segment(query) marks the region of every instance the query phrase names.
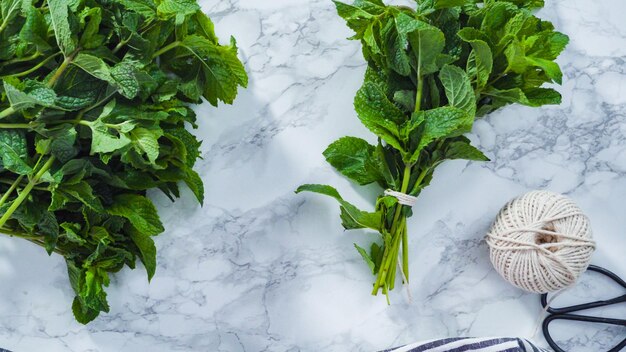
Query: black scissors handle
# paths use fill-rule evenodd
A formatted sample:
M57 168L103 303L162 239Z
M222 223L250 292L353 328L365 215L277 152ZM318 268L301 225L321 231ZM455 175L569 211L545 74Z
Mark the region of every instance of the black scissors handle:
M601 300L588 303L575 305L567 307L557 308L547 307L548 303L547 294L541 294L541 303L550 315L544 321L542 327L544 336L549 345L557 352L566 352L558 346L552 337L549 331L549 326L552 321L557 320L568 320L615 325L622 326L626 326L626 320L620 319L609 318L571 314L573 312L606 306L626 302L626 294L607 300ZM626 282L612 272L606 269L594 265L590 265L588 270L594 271L604 275L610 278L626 290ZM626 347L626 338L618 344L606 352L616 352L620 351Z

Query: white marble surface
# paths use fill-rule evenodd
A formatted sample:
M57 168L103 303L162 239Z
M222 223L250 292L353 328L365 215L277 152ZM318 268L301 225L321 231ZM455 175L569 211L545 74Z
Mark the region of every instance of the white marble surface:
M301 183L310 182L335 184L346 198L367 209L379 189L354 187L325 164L321 153L328 144L343 134L372 138L358 122L351 106L365 69L358 43L345 40L350 34L329 0L204 0L202 6L215 20L220 36L236 35L251 78L250 89L242 92L235 105L216 110L208 106L198 107L204 159L198 168L207 186L206 206L199 208L188 192L174 205L158 194L153 194L168 230L157 239L159 265L156 276L149 286L142 271L125 271L115 277L109 290L112 311L86 327L75 323L69 309L72 297L63 262L20 240L0 238L0 346L15 351L371 351L418 340L452 336L483 336L502 335L530 337L539 312L538 296L522 292L505 283L490 266L483 236L499 208L509 199L535 187L562 192L574 198L591 217L599 248L592 261L626 276L626 1L549 0L541 14L570 36L571 43L560 60L565 72L562 106L541 108L509 107L477 122L472 137L494 161L487 163L449 162L438 169L433 183L422 195L409 222L413 301L408 303L405 290L395 290L390 307L382 297L369 296L372 278L351 243L367 243L374 235L363 232L342 232L335 202L316 195L294 195L293 191ZM626 329L602 326L599 331L573 323L561 331L570 351L601 351L626 336ZM602 284L588 283L575 293L583 299L614 293ZM624 318L626 309L605 312Z

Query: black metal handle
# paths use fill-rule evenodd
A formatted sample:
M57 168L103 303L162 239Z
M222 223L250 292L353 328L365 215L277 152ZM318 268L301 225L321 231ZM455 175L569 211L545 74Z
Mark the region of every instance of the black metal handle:
M548 294L541 294L541 304L550 314L543 322L542 328L544 336L549 345L557 352L567 352L558 346L550 334L549 327L550 323L555 320L569 320L594 323L601 323L622 326L626 326L626 320L573 314L569 313L626 302L626 294L607 300L601 300L588 303L575 305L567 307L557 308L548 307L547 298ZM622 287L626 289L626 282L609 270L594 265L590 265L588 270L594 271L604 275L610 278ZM626 347L626 338L618 344L606 352L618 352Z

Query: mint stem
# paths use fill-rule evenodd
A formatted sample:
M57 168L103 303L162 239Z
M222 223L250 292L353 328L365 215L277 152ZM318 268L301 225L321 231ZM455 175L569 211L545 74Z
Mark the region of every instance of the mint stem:
M32 127L30 124L24 124L14 123L16 124L10 123L0 123L0 129L28 129Z
M6 118L7 117L11 115L17 111L12 107L9 107L4 110L0 112L0 119Z
M0 199L0 207L5 204L8 199L10 196L20 184L24 176L25 175L20 175L12 184L10 187Z
M2 228L10 218L13 214L26 199L32 190L39 181L43 176L52 166L55 160L55 156L51 156L48 160L29 182L24 189L20 192L18 196L11 204L9 208L3 215L0 219L0 228Z
M58 52L54 54L49 56L36 65L26 71L25 71L18 73L12 74L5 76L0 77L1 78L14 77L18 77L25 76L29 74L34 72L42 67L51 60L60 55L61 55L61 52Z
M153 59L181 45L182 43L179 41L175 41L162 48L153 54Z

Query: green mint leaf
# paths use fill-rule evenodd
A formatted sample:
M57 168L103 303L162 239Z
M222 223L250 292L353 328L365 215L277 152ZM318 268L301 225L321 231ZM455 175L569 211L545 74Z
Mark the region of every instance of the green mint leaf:
M473 28L464 28L458 32L458 36L464 41L469 43L472 47L472 51L470 54L470 60L468 60L468 72L470 72L476 77L477 87L480 88L484 87L488 81L493 69L493 61L492 52L490 47L486 40L488 40L485 34Z
M77 155L78 151L74 144L76 143L77 132L73 127L68 130L62 130L59 134L55 134L50 143L50 150L51 154L55 156L61 163L65 163L69 161Z
M505 104L516 103L533 107L536 107L548 104L561 104L561 95L553 89L537 88L532 89L525 92L519 88L500 90L493 88L484 93L494 99L501 101Z
M200 204L203 205L204 201L204 185L201 178L198 173L191 169L187 168L183 179L186 184L192 192Z
M141 83L138 78L137 63L126 61L122 61L114 66L110 71L111 76L113 80L112 84L116 87L121 94L128 99L133 99L139 94L141 87Z
M64 231L60 234L60 238L72 243L75 243L79 245L84 245L88 242L80 235L81 226L77 223L73 223L64 222L60 226Z
M128 10L132 11L144 17L149 20L151 20L155 18L157 14L157 11L154 0L113 0L114 2L122 5Z
M36 46L39 52L44 52L52 49L51 43L49 42L48 33L49 27L45 20L44 15L38 10L31 6L27 9L27 15L26 20L19 34L20 40L30 43Z
M4 80L4 89L12 108L16 111L20 111L38 106L49 107L54 107L56 99L56 94L53 90L35 82L31 82L29 85L32 91L28 92L24 91L17 88L8 82Z
M169 129L165 131L164 136L174 143L177 148L180 159L182 161L190 168L194 166L197 160L200 156L200 150L201 142L196 139L196 137L184 128L176 128L174 129Z
M77 48L77 39L72 31L69 20L71 12L69 11L69 7L72 2L71 0L56 0L48 2L48 6L50 11L50 16L56 39L59 47L66 57L70 56Z
M157 7L157 12L159 16L166 18L174 16L176 17L176 24L179 25L183 23L185 19L185 16L191 15L200 10L200 7L195 0L162 0Z
M100 58L92 55L83 53L79 53L72 61L72 64L80 68L89 74L101 80L108 82L114 82L114 80L112 79L109 66Z
M108 275L106 271L96 266L97 267L90 267L85 270L79 281L79 296L84 306L90 310L109 312L109 307L106 297L108 297L103 287L108 287L109 283L110 283Z
M401 123L405 118L404 113L392 103L378 86L366 81L357 94L354 101L354 106L360 120L368 129L398 150L403 150L398 127L398 123Z
M108 213L112 215L120 216L129 220L133 227L144 235L151 236L157 235L164 231L164 229L157 213L156 209L150 200L142 196L133 194L123 194L115 196L113 205L108 209Z
M363 185L383 180L383 178L379 171L380 165L380 161L376 159L375 148L363 139L352 137L343 137L330 145L324 152L327 161L336 169L347 177Z
M450 105L465 111L472 116L475 114L476 108L476 104L475 93L467 73L459 67L450 65L445 65L439 73L439 77L444 87L446 96Z
M124 133L120 130L116 130L112 127L105 123L100 119L88 124L92 131L91 151L90 151L91 155L98 154L105 154L117 151L131 144L131 139ZM127 124L124 126L132 126L132 124Z
M79 20L84 27L82 34L79 41L79 46L83 49L94 49L102 46L104 42L105 38L104 36L99 34L100 26L102 19L102 8L94 7L80 13Z
M238 86L246 87L249 82L242 63L238 60L236 42L231 38L231 46L223 46L217 45L206 38L195 35L189 35L183 40L175 62L170 62L171 68L182 77L183 82L180 87L182 93L194 101L203 96L213 105L217 106L219 100L231 105L237 94Z
M1 24L3 28L7 26L11 21L17 17L21 10L23 6L24 0L3 0L0 4Z
M28 162L28 148L25 134L21 131L8 129L0 129L0 158L2 162L2 166L6 169L21 175L27 175L31 173L32 169Z
M154 275L156 271L156 247L152 238L148 235L140 231L133 227L130 230L130 235L133 242L139 250L141 260L146 270L148 277L148 281L150 281Z
M100 312L99 311L86 306L82 304L80 299L76 296L72 304L72 311L75 318L79 323L83 324L87 324L92 321L96 319Z
M95 197L93 189L90 184L85 181L80 180L82 177L75 177L76 182L68 182L55 186L52 192L52 202L49 208L52 211L56 211L61 209L69 203L82 203L90 209L97 212L104 212L104 209L100 200L96 197Z
M435 72L439 70L438 60L445 46L445 34L439 29L429 25L428 27L422 28L408 34L408 40L415 57L416 63L418 67L418 71L421 76Z
M472 2L469 0L435 0L434 3L434 8L436 9L440 9L453 7L462 6Z
M367 252L366 250L354 243L355 248L364 260L374 275L376 272L376 265L373 260Z
M380 230L381 221L381 217L380 213L371 213L362 211L342 198L335 188L326 185L310 184L299 186L295 193L305 192L304 191L322 194L336 199L340 203L342 223L345 229L351 229L368 228L376 230Z
M489 161L489 159L479 150L470 144L470 140L463 136L461 136L447 144L444 154L444 158L452 160L456 159L460 159L478 161Z
M421 126L422 130L418 145L408 159L407 163L414 163L418 160L422 150L431 143L437 140L459 136L470 131L473 124L474 116L465 111L458 108L446 106L434 109L415 113L413 119L417 121L412 124L413 128Z

